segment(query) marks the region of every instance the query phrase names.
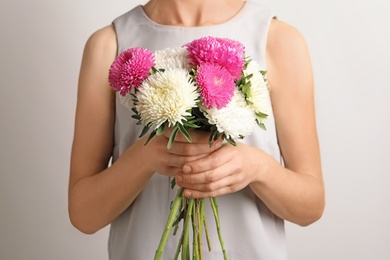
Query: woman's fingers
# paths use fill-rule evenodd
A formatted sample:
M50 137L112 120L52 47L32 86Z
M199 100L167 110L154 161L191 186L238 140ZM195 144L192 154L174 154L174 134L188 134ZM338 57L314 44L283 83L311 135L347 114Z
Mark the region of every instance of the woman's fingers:
M253 177L250 172L246 167L245 155L245 145L240 148L225 144L222 148L206 157L188 163L183 166L183 170L175 176L177 185L185 188L184 195L193 198L200 198L213 197L235 192L242 189L248 185ZM243 149L242 153L237 153L238 149Z
M195 130L187 130L191 138L191 143L195 144L198 143L208 143L209 138L210 136L210 132L206 131L199 130L193 129ZM189 143L188 141L180 131L178 131L176 135L175 140L176 142L180 142ZM164 130L164 136L169 139L174 128L173 127L169 127ZM217 142L218 141L214 141L213 143Z
M222 166L227 163L231 160L233 160L236 152L236 148L229 145L224 145L220 150L216 151L222 144L218 142L213 149L213 147L211 148L215 151L208 156L199 160L189 162L183 166L183 173L189 174L190 173L194 174L196 173L200 173L212 170Z
M175 142L168 152L172 154L175 154L183 156L194 156L198 155L209 154L213 152L221 147L221 141L217 141L211 146L207 143L197 143L179 142Z
M239 176L241 175L236 174L241 172L240 167L237 167L237 164L231 163L224 163L216 167L206 171L198 172L188 172L186 173L182 172L176 175L176 183L181 186L190 189L210 191L215 190L220 188L224 185L227 186L233 184L235 180L235 182L239 181ZM197 161L208 161L209 158L205 158ZM233 179L232 176L235 178Z
M165 135L155 136L148 144L143 147L146 151L145 153L150 157L150 162L151 170L167 175L174 175L181 171L184 165L190 162L198 160L207 156L221 147L221 140L216 141L211 147L206 139L198 143L190 143L186 140L182 142L175 141L173 145L169 150L167 147L168 139ZM197 131L193 131L193 135L198 137L197 140L201 140L207 133L203 132L198 134ZM144 137L142 141L145 142L147 137Z
M238 180L238 175L230 175L225 178L220 179L214 182L201 184L192 184L188 189L186 186L183 195L190 198L204 198L215 197L223 195L232 193L238 191L242 189L246 186L243 182Z

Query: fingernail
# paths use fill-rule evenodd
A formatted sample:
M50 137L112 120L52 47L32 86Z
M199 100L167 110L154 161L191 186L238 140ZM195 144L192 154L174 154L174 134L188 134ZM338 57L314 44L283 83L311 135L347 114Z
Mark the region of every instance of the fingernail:
M192 193L190 191L186 190L184 192L184 196L186 197L190 197Z
M183 177L179 175L178 174L175 178L176 182L181 182L183 179Z
M191 168L191 167L187 165L183 167L183 172L186 173L190 173L192 169Z

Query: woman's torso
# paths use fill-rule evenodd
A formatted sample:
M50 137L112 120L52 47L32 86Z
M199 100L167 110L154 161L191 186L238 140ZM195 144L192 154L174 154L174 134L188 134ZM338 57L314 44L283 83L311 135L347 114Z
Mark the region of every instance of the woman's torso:
M218 25L199 27L177 27L156 24L147 17L140 5L114 20L118 41L118 53L132 47L143 47L153 51L169 47L180 46L193 40L205 36L225 37L240 41L244 44L247 55L256 61L265 69L265 51L268 29L273 13L265 7L247 0L241 11L234 17L228 21ZM248 187L241 191L217 198L221 221L222 233L229 259L258 260L287 259L284 226L283 220L274 215L253 193ZM170 204L174 197L176 192L170 188L170 178L157 173L150 180L143 190L129 208L118 217L111 225L109 244L109 250L110 260L136 260L153 259L156 250L169 213ZM131 118L132 112L120 104L117 95L115 130L115 143L113 153L114 162L129 146L137 140L142 127L135 124L136 120ZM271 112L266 123L267 130L258 129L242 141L259 148L273 156L278 161L282 161L277 141L274 119ZM212 251L207 253L207 246L203 245L205 251L203 255L205 260L223 259L211 210L206 205L209 230L212 247ZM179 237L171 235L168 240L163 259L171 260L174 254Z

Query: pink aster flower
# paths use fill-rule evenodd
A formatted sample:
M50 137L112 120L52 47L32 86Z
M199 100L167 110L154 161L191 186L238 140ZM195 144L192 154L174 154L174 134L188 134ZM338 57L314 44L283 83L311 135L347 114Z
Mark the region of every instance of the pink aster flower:
M197 84L200 89L200 95L202 99L202 103L208 110L215 107L219 109L225 107L229 103L232 98L234 92L235 86L234 80L231 74L225 68L215 64L209 63L204 63L197 69L195 79Z
M124 96L129 93L132 88L138 88L144 79L148 77L149 71L154 65L154 54L150 51L144 48L130 48L120 54L115 60L111 66L109 73L109 82L111 86L115 91L119 91L122 96Z
M208 37L204 37L195 40L185 45L189 53L187 57L191 60L190 65L196 67L205 62L217 64L227 69L231 74L235 80L241 78L241 72L244 68L245 61L244 56L245 52L244 47L240 42L230 39L226 38Z

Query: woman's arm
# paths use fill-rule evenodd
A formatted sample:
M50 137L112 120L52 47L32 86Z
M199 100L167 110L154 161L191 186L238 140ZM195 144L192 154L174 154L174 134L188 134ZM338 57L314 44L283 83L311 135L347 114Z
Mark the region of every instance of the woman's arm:
M237 191L249 185L256 195L277 215L282 218L301 225L307 225L319 219L324 209L324 187L322 177L319 147L316 129L314 103L312 70L307 48L305 42L300 33L290 26L274 19L270 28L267 49L267 73L276 124L279 143L285 164L285 168L264 152L248 145L240 144L236 147L226 145L206 158L186 164L183 168L183 172L176 177L177 183L187 189L184 194L191 197L204 197L217 196Z
M313 74L308 50L304 39L298 31L289 25L274 19L270 28L267 53L268 76L279 144L285 164L285 168L275 164L270 164L270 168L262 177L251 184L252 188L261 199L272 189L283 190L283 192L276 193L264 199L269 208L286 219L301 225L307 225L317 220L321 217L325 204L324 187L322 175L319 144L317 135L315 115Z
M315 115L313 76L309 55L305 41L299 32L288 24L275 20L270 30L268 45L268 74L279 143L286 168L275 165L263 176L262 180L254 182L251 186L261 198L270 188L285 189L283 193L267 199L268 205L276 214L280 215L293 222L303 225L308 225L321 217L325 204L324 187L322 175L319 144L317 135ZM275 177L273 172L278 172Z
M126 166L123 162L115 164L115 167L107 168L112 153L115 110L115 95L108 84L108 73L111 63L116 58L117 48L115 32L112 26L108 26L94 33L88 40L85 47L80 73L73 145L72 149L69 188L69 212L71 223L81 231L87 233L93 233L108 224L122 211L128 206L150 176L151 172L141 174L142 168L140 164L141 161L129 156L128 160L133 162L134 169L141 169L137 172L133 171L134 175L127 174ZM111 173L115 171L115 176Z
M149 144L145 146L145 138L141 139L128 148L112 166L108 168L108 164L112 154L114 138L115 95L108 83L108 71L117 53L116 35L113 26L108 26L94 33L86 43L80 73L74 137L71 158L69 189L69 214L72 224L81 231L85 233L94 233L111 222L131 204L155 172L173 176L179 171L185 163L204 156L220 147L220 143L210 148L208 144L208 133L200 133L192 135L194 143L190 144L180 135L170 151L166 148L169 135L169 129L162 135L153 139Z

